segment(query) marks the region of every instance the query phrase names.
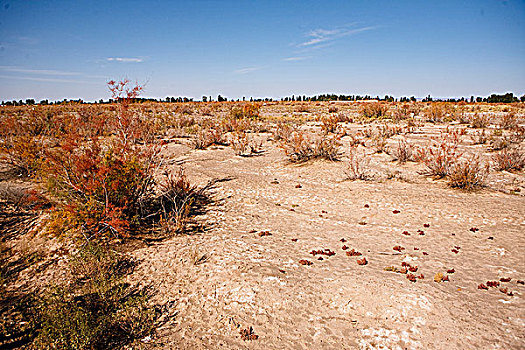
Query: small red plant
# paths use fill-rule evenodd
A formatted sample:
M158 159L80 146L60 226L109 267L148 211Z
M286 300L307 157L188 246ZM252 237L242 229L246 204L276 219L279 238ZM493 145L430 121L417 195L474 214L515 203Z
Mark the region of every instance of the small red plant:
M366 257L361 258L363 259L358 259L357 262L358 265L367 265L368 263L367 259L366 258Z
M354 250L355 249L351 249L351 250L346 252L346 255L349 256L360 256L363 254L359 252Z
M245 341L253 340L257 340L259 337L254 331L252 327L250 326L249 328L245 329L243 329L240 331L241 339Z

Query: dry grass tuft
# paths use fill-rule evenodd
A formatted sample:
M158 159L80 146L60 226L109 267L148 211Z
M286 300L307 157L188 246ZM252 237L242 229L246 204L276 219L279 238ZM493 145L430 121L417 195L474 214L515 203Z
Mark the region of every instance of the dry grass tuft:
M517 147L511 148L506 148L499 152L495 154L492 158L495 164L495 169L499 171L517 171L522 170L525 166L525 153L521 149Z
M448 183L450 187L463 189L468 191L478 189L484 186L484 180L488 174L489 170L489 164L482 162L478 156L471 156L470 158L457 161L453 164L449 171L448 178Z

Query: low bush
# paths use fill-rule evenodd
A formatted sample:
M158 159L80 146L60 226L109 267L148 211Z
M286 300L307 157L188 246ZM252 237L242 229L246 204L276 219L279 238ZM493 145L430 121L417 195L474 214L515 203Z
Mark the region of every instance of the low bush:
M310 111L308 105L309 104L304 104L300 103L302 104L297 104L294 109L296 111L294 112L305 113L309 113Z
M232 107L229 114L232 117L237 119L244 118L249 118L254 119L259 118L261 105L260 103L253 103L249 102L251 103L243 103L243 104Z
M348 161L344 170L346 179L351 180L363 180L367 181L373 178L370 172L369 168L369 164L370 160L366 154L364 150L360 154L358 145L353 145L349 147Z
M321 118L321 129L323 133L341 133L341 127L339 124L339 117L336 115L330 115L325 117Z
M280 121L272 131L273 138L276 142L277 141L285 140L290 138L293 132L297 130L297 126L287 123L281 122Z
M429 122L436 123L440 123L444 121L447 115L447 106L441 103L431 103L429 107L425 112L425 119Z
M449 175L453 166L458 160L461 154L458 150L458 140L454 135L444 134L439 139L432 141L432 143L426 147L419 147L417 150L415 159L424 163L426 167L425 173L429 175L438 177L440 178Z
M473 131L470 135L471 141L472 139L473 144L477 145L478 144L486 144L489 140L490 138L488 134L485 129L480 130L482 131Z
M388 105L380 102L376 102L374 103L364 103L361 108L360 110L360 114L365 118L370 119L382 118L387 116L387 114L389 107Z
M248 156L253 155L259 153L260 149L260 144L258 144L252 139L249 136L246 132L235 132L231 134L231 139L230 143L236 155L243 156Z
M169 178L165 181L172 186L183 186L179 188L172 188L166 192L165 184L159 183L155 175L164 161L160 154L163 144L152 136L149 121L129 108L130 99L134 98L140 88L127 86L128 82L110 82L110 87L119 103L116 114L109 117L109 125L112 125L113 137L107 138L93 137L87 140L77 133L73 133L57 147L46 152L45 171L43 177L46 181L47 189L53 204L48 231L60 237L65 237L89 239L124 237L143 231L147 231L166 222L175 222L178 230L183 227L187 216L194 203L194 198L171 198L176 201L169 205L163 196L173 192L180 194L191 188L182 172L173 178ZM165 191L159 197L158 190ZM216 137L211 141L218 142Z
M282 140L280 146L292 162L302 162L314 159L338 160L340 154L339 149L341 145L340 139L341 135L327 136L329 135L316 136L316 137L309 135L302 131L296 130L287 138Z
M413 161L414 159L412 146L409 144L405 138L402 138L398 140L396 147L395 146L391 152L390 152L399 163L404 163L408 161Z
M484 186L484 181L489 171L489 165L481 161L479 157L473 156L469 158L456 161L451 167L448 173L448 182L449 186L466 190L474 190Z
M518 126L520 122L520 119L516 112L517 111L508 111L510 112L505 112L501 117L499 123L500 128L505 129L512 129Z
M377 134L373 136L372 140L372 144L375 149L376 153L382 153L387 151L387 146L388 138L380 134Z
M221 126L213 128L213 127L208 128L204 127L205 128L199 128L195 135L192 139L191 144L195 149L205 149L213 145L228 145L224 131Z
M395 122L399 122L399 121L407 119L411 117L412 112L411 108L409 104L405 103L406 104L398 105L396 104L395 108L392 115L392 120Z
M470 118L470 123L473 128L484 128L488 127L490 123L490 119L489 116L483 113L476 113Z
M506 148L499 152L495 154L492 158L495 164L495 169L499 171L519 171L525 167L525 154L520 148L516 147Z
M72 281L69 285L54 287L42 297L34 309L35 317L38 321L37 335L32 345L39 349L95 349L120 348L152 333L159 314L147 301L149 296L147 290L140 290L122 282L122 277L130 263L113 253L110 249L88 242L71 260Z

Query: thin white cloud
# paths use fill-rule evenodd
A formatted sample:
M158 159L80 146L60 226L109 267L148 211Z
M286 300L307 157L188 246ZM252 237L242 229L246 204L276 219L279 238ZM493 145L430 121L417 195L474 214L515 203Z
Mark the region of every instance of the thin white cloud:
M124 57L109 57L105 60L109 61L113 61L127 63L140 63L144 61L144 59L142 58Z
M29 81L45 82L66 83L87 84L94 84L98 85L101 83L78 80L68 79L43 78L33 77L28 77L12 76L0 75L0 78L5 79L30 80Z
M364 27L351 29L345 28L331 29L333 30L320 29L312 30L307 34L308 40L297 45L297 47L316 47L321 44L328 43L340 38L356 34L362 32L372 30L377 28L374 26Z
M288 57L283 59L283 61L299 61L304 60L308 57L297 56L299 57Z
M243 68L235 70L234 73L239 74L245 74L262 69L262 67L245 67L247 68Z
M31 76L36 76L35 80L40 76L54 76L59 78L64 76L67 77L71 77L75 76L85 78L104 79L108 78L106 76L98 75L91 75L83 73L78 72L64 71L45 69L40 69L24 68L16 66L0 66L0 72L13 73L17 73L25 75L30 77L24 78L26 79L31 78ZM14 76L8 76L12 78L16 76ZM23 77L20 77L20 79L24 79ZM38 78L41 79L46 79L44 78Z
M46 75L56 75L67 76L82 75L81 73L71 72L53 70L37 69L31 69L21 68L13 66L0 66L0 71L8 72L23 73L31 74Z

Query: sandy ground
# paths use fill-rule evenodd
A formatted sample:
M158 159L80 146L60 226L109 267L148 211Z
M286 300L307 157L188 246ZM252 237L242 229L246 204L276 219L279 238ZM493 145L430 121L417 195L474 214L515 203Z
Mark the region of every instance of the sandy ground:
M449 188L445 183L417 175L422 166L418 164L395 165L382 154L373 157L406 175L391 180L361 181L344 181L344 162L315 161L300 165L290 164L268 134L262 134L264 154L253 157L236 157L230 147L217 147L202 151L193 150L183 144L170 143L167 151L185 170L191 180L203 183L211 179L225 179L215 185L215 198L221 202L197 219L208 227L204 232L174 238L133 251L140 264L129 280L155 286L158 292L152 301L169 305L169 320L144 345L148 348L179 349L525 349L525 286L516 282L525 279L525 197L489 189L468 193ZM409 281L406 274L383 270L391 265L401 270L402 261L418 267L416 283ZM506 295L497 288L478 289L478 284L510 277L510 282L500 282L513 296ZM243 340L239 331L252 327L258 339ZM335 255L312 256L309 251L329 248ZM450 281L434 282L434 276L441 271ZM347 256L349 249L359 250L364 256ZM356 261L365 256L368 264L359 266ZM312 265L300 265L299 260L310 260ZM406 248L400 252L392 249L396 246ZM270 235L259 236L261 231L268 231Z

